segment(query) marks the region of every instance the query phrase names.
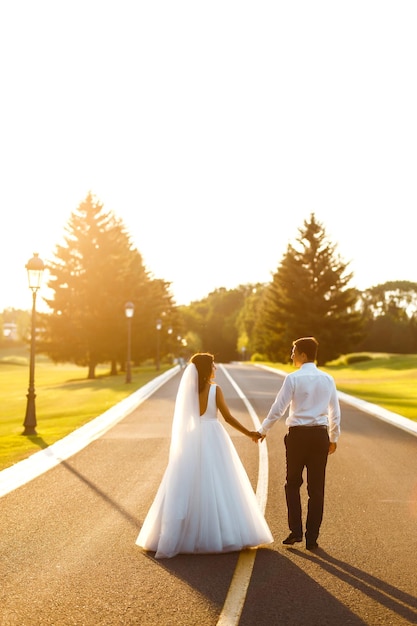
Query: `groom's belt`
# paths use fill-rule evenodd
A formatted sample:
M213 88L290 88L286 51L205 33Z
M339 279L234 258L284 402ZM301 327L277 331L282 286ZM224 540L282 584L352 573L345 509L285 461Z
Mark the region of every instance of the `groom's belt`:
M326 429L326 431L328 427L325 425L299 425L297 426L291 426L290 425L289 430L310 429Z

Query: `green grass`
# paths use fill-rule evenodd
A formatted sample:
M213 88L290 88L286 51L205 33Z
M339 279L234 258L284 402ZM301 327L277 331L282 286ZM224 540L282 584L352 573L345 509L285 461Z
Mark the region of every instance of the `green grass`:
M2 400L0 404L0 470L13 464L46 446L50 445L110 408L154 378L157 373L154 366L132 368L132 383L126 384L124 374L108 376L108 367L98 367L96 380L86 380L87 370L70 364L55 365L39 355L36 359L35 381L36 395L37 436L22 436L25 413L29 371L29 359L27 350L1 350L0 351L0 385ZM362 354L367 360L352 363L349 355L327 365L324 369L334 377L339 390L373 403L411 419L417 421L417 355ZM291 364L265 363L269 365L288 372L294 369ZM164 364L161 373L170 367Z
M108 376L109 367L97 367L95 380L86 380L87 369L70 364L55 365L40 356L36 358L35 377L37 435L23 436L23 422L25 417L29 376L29 358L25 350L15 351L14 356L10 350L0 350L0 385L2 400L0 404L0 470L13 464L44 447L52 444L116 404L157 376L155 366L132 368L132 382L127 384L123 372L116 376ZM171 366L162 365L160 374Z
M410 419L417 421L417 355L404 355L364 353L358 356L368 359L358 362L349 362L353 355L342 357L322 368L334 377L338 390L372 403ZM289 372L295 368L291 364L268 363L268 365Z

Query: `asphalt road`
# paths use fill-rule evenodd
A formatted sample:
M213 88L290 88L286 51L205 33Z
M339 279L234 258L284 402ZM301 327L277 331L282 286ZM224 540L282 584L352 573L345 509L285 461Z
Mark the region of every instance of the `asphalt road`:
M124 626L215 626L219 620L240 555L236 554L198 556L182 554L172 559L158 561L135 545L135 540L160 481L167 461L173 404L180 375L175 376L104 435L52 469L0 498L0 581L0 626ZM286 429L283 421L276 424L267 440L269 467L268 497L265 513L276 542L269 548L258 550L240 619L228 621L229 626L299 626L390 625L417 624L417 437L342 402L342 436L336 453L329 458L324 519L317 552L307 552L304 547L282 548L281 541L287 534L285 498L283 489L285 472L283 437ZM281 383L277 375L251 366L227 365L227 369L246 396L261 420L266 414ZM229 429L255 490L257 485L259 454L257 446L236 431ZM251 423L246 407L220 369L216 375L234 415L250 427Z

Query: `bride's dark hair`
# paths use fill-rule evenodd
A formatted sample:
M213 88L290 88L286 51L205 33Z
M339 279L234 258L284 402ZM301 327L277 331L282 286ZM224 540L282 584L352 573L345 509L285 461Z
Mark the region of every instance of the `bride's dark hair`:
M213 371L214 356L209 353L197 353L191 357L190 362L196 366L198 373L198 387L200 393L203 390L207 382L211 379Z

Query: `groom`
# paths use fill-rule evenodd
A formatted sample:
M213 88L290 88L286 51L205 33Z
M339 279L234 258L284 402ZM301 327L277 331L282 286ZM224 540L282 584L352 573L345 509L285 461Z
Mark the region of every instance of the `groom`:
M314 337L305 337L294 340L291 355L294 366L300 368L287 375L266 418L258 431L262 441L277 420L283 416L289 406L290 408L286 423L289 428L284 440L286 449L286 480L285 489L290 533L282 543L288 547L303 540L303 532L300 490L303 480L302 475L305 467L307 471L308 508L306 522L306 549L311 550L318 548L317 540L323 515L325 476L328 455L335 452L340 431L340 408L334 379L317 368L315 362L317 357L318 343Z

